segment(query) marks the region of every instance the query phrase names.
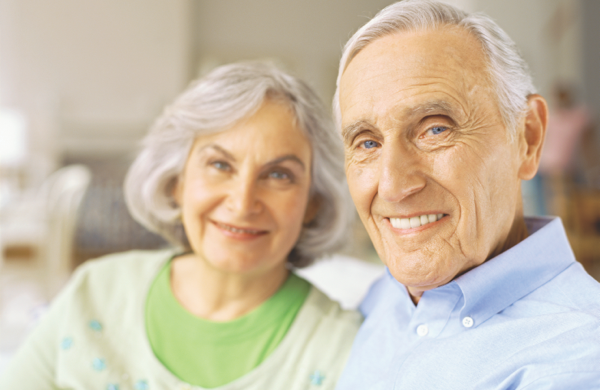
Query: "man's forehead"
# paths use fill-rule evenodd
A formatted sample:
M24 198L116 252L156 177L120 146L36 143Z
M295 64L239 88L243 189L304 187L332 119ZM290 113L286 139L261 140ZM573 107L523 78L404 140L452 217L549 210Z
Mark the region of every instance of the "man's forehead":
M352 60L341 78L340 89L340 105L343 117L350 112L358 114L362 111L378 111L382 106L394 106L395 115L407 115L432 110L460 111L465 109L470 93L487 83L485 58L478 42L466 31L454 29L449 31L443 30L398 33L380 38L368 45ZM344 125L348 124L344 117Z
M385 67L381 67L381 61L390 56L394 56L398 68L416 69L426 71L442 71L446 62L459 63L462 70L481 70L486 67L487 61L481 44L473 35L462 27L454 26L443 26L438 28L414 31L403 31L393 33L377 38L362 48L347 65L344 73L357 64L367 61L371 65L369 71L386 71Z

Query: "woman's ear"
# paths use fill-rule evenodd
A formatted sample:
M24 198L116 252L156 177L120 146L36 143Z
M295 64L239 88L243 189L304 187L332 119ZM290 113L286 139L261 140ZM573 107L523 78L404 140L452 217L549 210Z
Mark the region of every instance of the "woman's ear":
M174 204L173 205L178 207L182 204L183 184L182 175L180 174L172 179L171 183L167 188L167 192L170 193L171 198Z
M548 123L548 107L544 98L539 95L535 94L528 97L528 109L525 120L523 133L519 135L519 142L523 144L520 146L521 154L521 165L519 169L519 178L523 180L531 180L535 175L539 165L541 153Z
M320 196L319 195L315 195L313 196L312 196L308 203L303 221L304 225L308 225L309 224L313 221L317 214L321 206L322 201Z

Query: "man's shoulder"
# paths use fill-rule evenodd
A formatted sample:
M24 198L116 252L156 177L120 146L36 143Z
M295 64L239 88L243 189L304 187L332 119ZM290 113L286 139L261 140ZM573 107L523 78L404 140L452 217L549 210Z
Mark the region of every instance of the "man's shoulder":
M587 312L595 316L600 320L600 283L587 273L580 263L574 262L555 277L535 290L530 294L522 299L525 301L534 301L538 303L538 309L551 306L563 309L560 311L579 312Z

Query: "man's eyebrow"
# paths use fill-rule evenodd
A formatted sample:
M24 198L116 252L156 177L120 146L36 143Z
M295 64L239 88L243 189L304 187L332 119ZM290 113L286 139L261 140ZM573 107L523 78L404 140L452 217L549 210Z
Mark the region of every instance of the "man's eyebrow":
M212 143L213 144L208 144L200 148L196 153L199 153L205 150L210 148L215 150L223 154L229 159L233 161L237 161L233 155L223 148L216 144Z
M435 101L430 101L415 107L409 107L405 108L403 114L407 117L413 117L417 116L424 117L424 116L437 114L438 115L446 115L453 116L457 114L457 111L454 106L447 102L442 100Z
M270 161L264 165L267 166L271 166L276 165L284 161L293 161L297 163L301 166L303 170L307 170L306 169L305 165L300 158L295 155L291 154L287 154L287 155L282 156Z
M367 122L363 120L359 120L350 124L346 126L342 129L342 135L344 143L348 144L352 142L352 141L361 130L365 129L365 127L371 127Z
M436 100L421 104L415 107L406 107L401 110L402 116L406 118L417 117L424 117L430 115L447 115L451 117L454 117L459 114L455 106L443 100ZM344 127L341 132L345 144L350 143L361 130L372 127L366 120L359 120Z

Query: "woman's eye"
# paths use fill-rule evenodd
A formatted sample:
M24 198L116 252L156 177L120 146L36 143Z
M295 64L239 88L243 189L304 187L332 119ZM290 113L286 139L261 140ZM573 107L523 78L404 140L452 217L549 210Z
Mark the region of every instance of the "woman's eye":
M290 179L290 175L284 172L278 171L271 171L268 176L273 179L280 180L288 180Z
M446 127L441 126L437 126L427 130L432 133L430 134L437 135L438 135L449 129Z
M369 149L374 148L378 146L378 143L374 141L370 140L362 142L361 146L365 148L365 149Z
M227 171L231 169L231 167L227 162L221 161L215 161L211 163L212 166L217 169L223 171Z

